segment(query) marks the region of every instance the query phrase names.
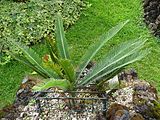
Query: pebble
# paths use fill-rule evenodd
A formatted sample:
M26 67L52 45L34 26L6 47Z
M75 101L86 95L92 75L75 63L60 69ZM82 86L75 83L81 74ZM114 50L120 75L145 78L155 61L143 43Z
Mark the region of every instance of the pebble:
M116 101L116 103L123 105L130 108L131 109L133 109L133 105L132 102L134 90L133 89L130 85L129 87L123 88L118 90L114 93L113 100L111 100L111 104L112 103Z
M92 106L95 110L102 110L102 101L99 101L95 102L93 106L91 105L92 101L89 101L85 102L85 107L84 112L81 112L79 113L72 110L72 111L67 108L69 107L66 107L66 101L61 100L60 99L58 104L58 101L55 99L48 100L44 99L40 101L41 103L42 110L43 110L41 114L40 114L35 111L36 109L36 103L32 102L34 100L31 100L31 103L24 107L22 111L25 111L20 114L19 119L24 118L22 119L28 120L26 119L33 120L37 120L41 119L43 120L47 119L62 120L71 120L69 119L76 120L94 120L97 114L94 111L93 113L88 111L89 110L93 109L92 108ZM46 97L51 97L55 96L57 97L62 96L58 93L53 93L55 92L47 94L46 93ZM78 95L78 97L99 97L97 96L92 96L88 94L84 94ZM77 101L79 103L83 101ZM56 109L58 108L62 109L60 110ZM69 97L67 93L66 96L68 96Z

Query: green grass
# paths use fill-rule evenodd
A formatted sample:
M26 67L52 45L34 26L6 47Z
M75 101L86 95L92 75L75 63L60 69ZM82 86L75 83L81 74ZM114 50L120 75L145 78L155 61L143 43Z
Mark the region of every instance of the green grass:
M90 43L91 44L97 40L97 37L110 28L118 23L118 22L127 20L128 19L130 20L129 24L126 25L122 31L103 48L100 54L99 53L96 59L97 59L107 52L111 47L124 41L131 39L141 38L144 39L148 39L148 41L146 47L151 48L151 53L143 60L134 64L130 65L129 67L135 68L138 72L140 80L141 79L147 80L149 81L158 88L159 93L160 91L160 78L160 45L157 41L157 39L149 34L149 30L148 30L143 22L143 13L141 0L132 0L128 1L124 0L89 0L92 5L92 7L85 12L84 11L84 15L81 16L81 19L77 22L75 26L71 27L71 28L67 33L67 37L72 47L73 51L73 58L74 58L76 62L84 52Z
M95 59L96 61L112 47L124 41L131 39L139 38L140 37L144 39L148 39L147 46L148 48L152 48L150 54L143 60L134 64L130 65L129 67L135 68L138 72L140 79L144 79L149 81L153 83L158 89L160 91L160 77L160 44L158 44L156 38L152 37L149 33L143 22L142 15L141 0L132 0L128 1L124 0L88 0L92 5L88 10L84 11L80 18L75 25L68 30L66 35L70 46L72 58L74 59L75 64L77 64L80 58L90 44L94 43L97 39L99 35L100 35L110 28L115 25L119 22L129 19L130 21L118 35L107 44L105 46L97 56ZM16 90L17 90L22 79L30 70L26 67L22 65L17 62L13 62L1 67L0 68L0 108L1 108L10 103L14 100ZM44 46L42 45L35 48L40 54L44 50Z

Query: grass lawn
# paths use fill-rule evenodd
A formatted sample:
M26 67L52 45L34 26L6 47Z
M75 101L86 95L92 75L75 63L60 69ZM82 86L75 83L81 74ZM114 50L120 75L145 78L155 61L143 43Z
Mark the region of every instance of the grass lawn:
M157 87L160 93L160 90L160 79L160 45L155 38L150 35L148 31L143 22L142 15L141 0L132 0L128 1L124 0L87 0L93 5L86 11L84 11L80 18L76 23L76 24L69 29L66 34L70 46L71 52L72 57L77 65L77 62L83 53L84 53L88 46L96 41L98 36L116 24L121 21L126 21L124 20L130 19L130 21L118 35L107 44L105 46L97 56L95 59L97 60L112 47L115 45L127 40L142 37L140 38L148 39L147 47L152 48L150 54L143 60L134 64L130 65L129 67L135 68L138 72L141 79L147 80L153 83ZM26 74L32 70L14 61L4 66L0 67L0 108L1 108L11 103L14 99L16 90L17 90L22 79ZM42 54L45 49L43 45L35 46L35 50Z

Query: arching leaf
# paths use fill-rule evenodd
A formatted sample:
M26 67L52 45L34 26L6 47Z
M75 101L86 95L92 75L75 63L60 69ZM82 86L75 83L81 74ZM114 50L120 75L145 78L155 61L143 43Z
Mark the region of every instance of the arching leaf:
M55 30L56 36L56 41L57 49L59 54L59 58L64 59L69 59L70 58L69 55L67 42L65 36L63 24L62 18L60 14L57 14L56 19L56 25L55 23L56 32Z
M127 22L128 24L128 19L127 21L119 23L119 24L109 30L107 33L103 34L95 44L89 48L87 52L85 53L80 61L80 64L78 69L79 73L78 76L78 80L80 77L80 76L84 70L85 68L91 60L102 47L105 43L117 34L124 26L124 24L125 26Z

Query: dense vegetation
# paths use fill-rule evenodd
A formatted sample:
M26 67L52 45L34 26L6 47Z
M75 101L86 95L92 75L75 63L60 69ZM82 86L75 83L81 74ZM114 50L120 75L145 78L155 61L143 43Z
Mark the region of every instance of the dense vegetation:
M0 1L0 12L1 10L0 17L0 46L1 56L0 63L2 64L6 62L10 57L3 53L6 53L6 49L11 49L13 52L13 49L16 53L17 51L14 46L10 45L8 41L10 39L15 39L16 41L20 41L26 44L27 45L32 45L42 41L45 36L51 33L53 33L50 35L53 39L54 35L54 21L55 17L54 17L57 12L61 12L62 13L65 25L65 29L66 29L76 21L79 17L81 9L83 9L84 8L86 4L85 3L81 1L65 0L31 0L24 2L15 2L10 0L6 1L7 0L4 0Z

